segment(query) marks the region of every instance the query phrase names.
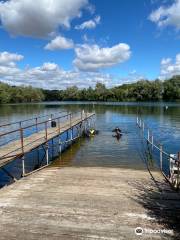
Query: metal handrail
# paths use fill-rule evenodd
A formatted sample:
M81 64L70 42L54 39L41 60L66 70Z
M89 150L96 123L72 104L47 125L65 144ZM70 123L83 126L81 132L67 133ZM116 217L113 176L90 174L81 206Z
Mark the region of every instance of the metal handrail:
M178 160L170 156L170 153L166 152L162 149L159 147L162 146L162 143L158 142L160 141L156 141L159 145L159 146L155 144L155 140L153 138L153 143L150 139L150 135L149 138L149 139L144 136L145 139L152 145L157 149L163 153L165 155L172 158L174 160ZM137 125L141 128L143 128L143 124L144 126L144 131L145 129L145 128L150 132L148 133L152 132L149 128L147 124L145 124L143 120L141 118L137 117ZM141 123L141 124L138 123L142 122Z
M21 155L22 153L23 155L24 149L27 145L32 144L32 143L37 141L38 140L43 138L36 139L36 141L31 141L32 142L24 145L24 138L25 138L24 134L24 130L30 128L34 127L35 125L37 129L38 124L39 125L45 124L45 126L42 130L42 131L45 130L45 139L47 142L48 135L52 135L57 131L53 131L53 132L49 134L48 132L48 128L47 124L51 121L59 120L58 121L58 126L60 123L59 119L70 116L70 121L69 123L62 126L61 125L61 130L64 127L69 126L67 125L71 126L71 120L73 113L68 113L68 114L61 116L53 118L50 119L52 120L48 120L40 122L36 122L36 123L29 126L19 128L19 129L14 130L4 133L0 134L0 137L6 136L13 133L19 132L20 134L20 138L16 139L21 141L21 147L17 148L12 151L11 151L0 157L0 159L6 158L6 156L9 157L8 155L21 149L22 151ZM78 120L84 119L82 117L83 116L81 111L79 111L74 114L79 114L80 112L81 116L81 118L78 117ZM58 128L57 132L60 130ZM59 128L60 126L57 127Z
M66 111L60 111L62 112L52 113L53 114L40 115L40 116L27 119L15 122L8 122L10 123L0 125L0 128L9 126L17 124L21 124L21 123L34 120L39 119L45 117L51 116L57 114L63 113L64 112L68 112Z
M68 113L68 114L61 116L49 119L45 121L34 123L34 124L23 127L10 131L0 134L0 137L8 135L13 133L18 132L22 129L23 130L34 127L38 127L36 126L41 125L47 123L51 121L56 120L72 115L72 113ZM75 112L78 113L80 112Z
M24 143L24 139L26 138L24 135L24 130L28 129L29 128L36 127L36 130L38 125L46 125L39 131L45 131L45 139L47 142L48 135L53 135L54 132L56 132L56 130L52 133L48 133L48 123L51 121L57 121L58 119L58 128L57 132L60 132L60 129L62 129L66 127L66 126L70 126L71 129L72 121L72 116L75 115L75 116L80 113L80 118L79 115L75 118L78 120L82 120L87 117L87 113L83 118L83 112L81 111L79 111L74 113L70 113L56 117L49 119L45 121L39 122L37 122L29 126L21 127L15 130L10 131L0 134L0 138L11 134L13 133L17 133L18 132L20 134L18 138L17 137L17 141L21 141L20 147L13 150L0 157L0 159L7 156L7 155L12 153L20 149L22 149L22 155L24 151L24 146L25 148L27 144L28 145L31 143L25 144ZM61 127L60 124L60 119L64 118L67 117L68 123L64 122L65 124L64 123ZM33 141L30 142L33 143ZM11 142L10 140L9 142ZM37 134L37 131L36 132ZM36 140L37 142L37 139Z
M160 161L160 168L161 172L166 179L174 189L179 190L180 184L179 180L180 174L180 157L176 158L177 157L174 157L169 153L165 151L164 152L163 146L160 142L159 146L155 144L154 137L153 135L150 135L150 130L148 127L140 117L137 117L137 126L141 129L143 134L143 138L147 141L147 143L151 144L153 150L153 148L155 148L159 151ZM163 158L164 154L167 160L168 158L169 165L172 159L176 165L178 169L177 177L177 181L175 180L174 182L174 175L168 175L164 172L163 167ZM146 138L146 134L147 132L147 136ZM180 153L178 153L179 155L180 156ZM170 172L170 167L169 170Z

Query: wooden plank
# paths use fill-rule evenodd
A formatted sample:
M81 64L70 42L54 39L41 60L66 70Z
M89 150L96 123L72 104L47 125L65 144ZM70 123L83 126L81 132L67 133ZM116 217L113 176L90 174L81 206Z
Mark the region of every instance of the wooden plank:
M39 146L44 144L48 141L56 137L64 132L86 120L94 115L94 113L87 113L85 118L81 119L80 117L76 117L72 118L71 123L71 127L70 125L70 121L69 123L65 122L61 123L60 130L60 134L58 126L54 128L48 128L47 131L47 139L46 141L45 133L45 129L40 131L36 133L34 133L27 137L24 137L23 141L24 143L24 153L27 153L31 151ZM3 145L0 149L0 167L1 167L10 162L16 158L22 155L21 142L20 138L19 140L13 141L6 145Z

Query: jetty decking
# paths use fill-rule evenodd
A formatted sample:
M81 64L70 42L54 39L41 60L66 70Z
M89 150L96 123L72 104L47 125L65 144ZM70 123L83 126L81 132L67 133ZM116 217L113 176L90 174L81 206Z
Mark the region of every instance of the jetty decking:
M90 113L78 112L80 113L73 114L71 113L52 118L44 121L38 122L36 117L36 123L23 127L21 126L20 128L0 134L0 138L7 137L11 135L11 134L18 135L17 140L12 141L11 139L7 144L3 144L0 148L0 167L1 167L12 161L17 158L23 156L27 153L40 146L48 143L52 139L60 135L66 131L71 130L76 126L85 122L96 114ZM24 132L28 130L32 133L27 136L26 137ZM51 124L54 120L56 126L52 128ZM8 126L9 124L1 126ZM31 130L35 128L35 131ZM37 128L40 126L40 129Z
M136 170L116 168L87 167L67 167L63 168L57 167L48 167L13 184L1 189L0 200L0 209L1 213L0 224L1 233L0 240L13 240L17 239L30 240L42 239L45 240L72 240L96 239L115 240L154 239L162 239L171 240L179 237L180 229L180 195L170 189L169 185L165 181L161 174L157 172L152 172L155 181L147 170ZM166 234L164 233L145 233L145 229L158 230L173 230ZM140 227L144 229L142 236L137 236L134 229Z

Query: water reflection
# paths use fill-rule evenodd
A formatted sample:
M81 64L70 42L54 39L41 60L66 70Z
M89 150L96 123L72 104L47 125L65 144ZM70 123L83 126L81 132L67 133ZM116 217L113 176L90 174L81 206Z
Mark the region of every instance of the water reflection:
M0 122L3 123L9 121L14 121L21 120L42 114L47 114L59 111L68 111L75 112L83 109L86 111L96 111L96 128L101 132L92 139L86 139L77 143L71 148L71 152L69 151L64 153L61 158L61 164L68 165L66 164L77 166L106 166L142 168L143 166L142 161L141 161L137 152L137 147L141 146L140 140L138 137L138 131L135 125L137 112L140 112L145 121L153 131L155 136L162 142L166 150L171 153L175 153L180 150L180 104L166 103L140 103L92 103L71 103L64 102L60 103L52 102L53 103L31 104L17 104L0 106ZM122 138L118 142L117 139L112 137L112 129L118 126L121 128L123 132Z

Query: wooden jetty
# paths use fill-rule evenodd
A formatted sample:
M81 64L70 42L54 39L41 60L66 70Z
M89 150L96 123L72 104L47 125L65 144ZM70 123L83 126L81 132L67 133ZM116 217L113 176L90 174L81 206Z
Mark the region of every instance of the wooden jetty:
M0 129L8 127L11 128L11 126L16 124L18 127L13 130L5 131L0 134L0 139L8 139L7 143L3 143L0 148L0 168L12 161L18 158L22 158L23 174L24 177L25 173L25 154L39 147L44 145L45 152L47 165L49 164L48 153L48 142L54 138L58 137L65 132L71 131L70 141L73 141L73 128L77 126L81 126L80 127L81 132L79 132L77 137L79 137L82 132L82 128L86 128L86 124L95 114L93 113L85 113L84 111L80 112L72 113L67 113L61 112L57 114L45 115L45 120L40 120L43 116L30 119L28 119L18 122L5 124L0 126ZM30 121L31 123L23 127L23 123ZM15 136L15 140L11 140L11 135ZM59 140L59 145L63 144Z
M2 189L0 195L0 213L1 211L0 226L1 231L0 240L13 240L17 239L30 240L35 240L39 239L48 240L84 240L89 239L122 240L147 239L168 240L179 239L180 229L180 195L172 190L159 172L152 172L151 176L147 170L135 170L118 168L86 167L48 167L16 182ZM135 229L140 226L143 230L142 236L136 236ZM163 233L164 229L168 232ZM162 229L162 233L158 232Z

